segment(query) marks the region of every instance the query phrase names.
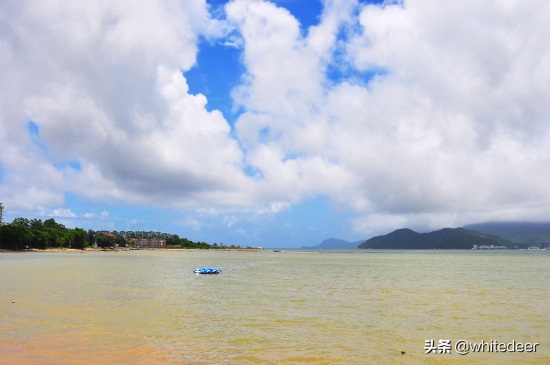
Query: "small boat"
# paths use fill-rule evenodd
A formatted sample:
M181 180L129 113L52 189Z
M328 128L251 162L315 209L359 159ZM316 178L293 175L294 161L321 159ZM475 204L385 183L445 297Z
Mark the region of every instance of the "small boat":
M218 274L222 272L222 270L217 268L204 267L202 268L198 268L193 271L196 274Z

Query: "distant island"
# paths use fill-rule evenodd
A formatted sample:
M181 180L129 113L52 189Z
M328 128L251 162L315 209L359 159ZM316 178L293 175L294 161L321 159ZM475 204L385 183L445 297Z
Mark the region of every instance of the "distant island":
M550 223L514 222L489 222L468 225L460 228L447 228L427 233L419 233L407 228L398 229L390 233L355 242L351 242L341 239L332 238L324 240L320 244L313 246L305 246L301 249L316 250L328 250L373 249L443 249L502 248L515 249L540 248L550 248Z
M354 242L350 242L342 239L331 238L323 240L320 244L313 246L303 246L302 249L309 250L349 250L356 249L363 241Z
M474 245L481 246L489 246L505 248L512 248L513 244L509 241L494 235L490 235L463 228L445 228L440 230L428 233L419 233L409 229L399 229L386 235L373 237L359 245L358 248L363 249L471 249Z

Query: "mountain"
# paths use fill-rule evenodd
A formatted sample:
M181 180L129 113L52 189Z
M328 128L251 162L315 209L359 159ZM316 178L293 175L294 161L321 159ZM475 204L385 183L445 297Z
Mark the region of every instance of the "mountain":
M464 226L465 228L488 234L495 235L510 241L515 244L536 245L541 244L547 247L549 246L550 238L550 222L541 223L525 222L489 222L485 223L481 223Z
M349 242L342 239L331 238L323 240L319 245L313 246L303 246L302 249L321 250L347 250L356 249L359 244L364 241L354 242Z
M419 233L406 228L404 229L399 229L388 234L374 237L360 244L358 248L367 249L471 249L473 245L491 245L512 247L513 245L510 241L494 236L463 228L446 228L436 231L428 233Z

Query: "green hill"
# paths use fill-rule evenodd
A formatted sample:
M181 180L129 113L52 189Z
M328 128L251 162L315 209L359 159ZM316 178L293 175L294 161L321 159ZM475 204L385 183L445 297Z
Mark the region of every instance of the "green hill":
M481 223L468 225L465 228L492 235L498 236L520 246L532 245L548 247L550 242L550 222L544 222L538 223L534 222L489 222L485 223Z
M330 238L330 239L323 240L320 244L313 246L303 246L302 249L311 250L352 250L357 248L357 246L363 241L355 242L351 242L341 239Z
M428 233L419 233L409 229L399 229L388 234L374 237L362 243L358 248L367 249L470 249L475 245L490 245L512 247L513 243L499 237L485 234L463 228L445 228L440 230Z

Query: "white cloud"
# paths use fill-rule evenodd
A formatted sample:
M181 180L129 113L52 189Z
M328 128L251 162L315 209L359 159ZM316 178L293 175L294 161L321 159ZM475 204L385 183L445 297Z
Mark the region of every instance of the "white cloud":
M69 209L59 208L58 209L54 209L49 215L53 217L57 217L70 218L76 217L78 216Z
M409 207L407 212L428 212L457 211L462 217L469 211L485 212L486 219L502 218L509 204L520 207L516 219L525 217L535 209L538 214L548 213L541 203L536 209L536 201L549 202L550 192L541 182L548 181L549 127L546 118L550 113L550 104L544 102L550 95L547 83L550 79L549 67L543 62L550 57L550 48L543 44L541 31L548 26L548 5L543 2L526 7L522 2L509 2L496 7L472 2L451 5L426 1L410 1L404 5L383 8L365 7L360 16L363 33L350 44L350 55L357 66L363 69L378 67L386 69L388 74L374 83L364 101L374 100L378 106L365 105L378 112L377 126L369 132L379 138L385 133L383 140L392 150L365 138L365 155L374 154L387 164L392 163L392 170L384 166L373 174L378 178L389 172L382 185L366 179L365 185L375 187L376 194L370 194L376 208L398 213ZM365 165L365 176L374 167Z
M199 230L202 226L201 222L200 221L196 219L188 218L182 224L184 227L195 230Z
M52 1L7 1L0 3L0 68L4 74L0 91L0 163L3 173L0 195L8 197L3 203L22 209L62 206L65 191L100 200L220 209L217 214L233 214L236 209L253 214L275 213L307 198L322 195L358 213L354 228L360 233L395 224L423 226L461 224L480 219L534 219L550 214L550 158L550 102L550 49L546 37L550 30L550 5L543 1L487 3L469 0L451 4L433 0L417 0L364 6L354 0L327 0L319 24L302 33L294 15L270 2L255 0L234 0L225 7L227 19L211 19L204 0L148 1L136 6L130 1ZM233 129L218 111L208 111L204 95L191 95L183 72L194 66L200 34L242 48L245 74L232 96L243 111ZM188 218L186 227L203 227L197 219ZM28 130L29 119L39 128L36 134ZM78 167L64 167L67 161L78 161Z
M362 7L358 19L358 33L350 34L349 15L336 18L327 5L321 24L302 38L291 15L268 4L255 1L237 0L228 7L229 18L240 27L243 36L247 81L239 90L238 99L249 112L241 116L236 127L250 164L256 167L269 193L279 196L286 195L291 201L317 194L323 194L360 212L366 232L386 220L388 228L397 222L428 226L440 224L464 224L469 219L541 219L549 213L550 191L545 185L550 179L549 141L550 89L550 48L544 40L550 24L550 7L543 1L526 5L520 1L492 4L469 1L450 5L435 1L407 1L402 4ZM342 67L342 82L334 84L326 77L327 54L344 42L345 55L335 61L346 60L350 63ZM374 72L379 75L368 81L365 76ZM320 29L326 32L317 39Z
M248 232L244 229L240 228L236 230L236 233L240 236L244 237L248 237Z
M227 226L225 227L231 228L237 221L238 223L238 218L233 215L228 215L223 218L223 223Z
M102 200L124 200L137 203L151 201L164 205L225 204L250 204L250 200L241 190L249 184L241 168L243 157L237 143L230 135L230 127L219 112L207 112L205 96L190 95L182 72L192 67L196 59L198 33L211 36L221 32L219 21L210 20L205 2L198 0L176 1L144 1L137 6L131 1L96 1L89 3L70 1L4 2L0 7L4 26L0 30L0 66L5 72L6 77L1 88L0 137L4 151L0 158L6 178L1 191L15 197L7 203L13 206L27 207L38 204L58 204L63 201L63 190ZM80 168L76 170L55 168L56 162L78 161ZM26 126L30 119L38 128L38 135L30 136Z

